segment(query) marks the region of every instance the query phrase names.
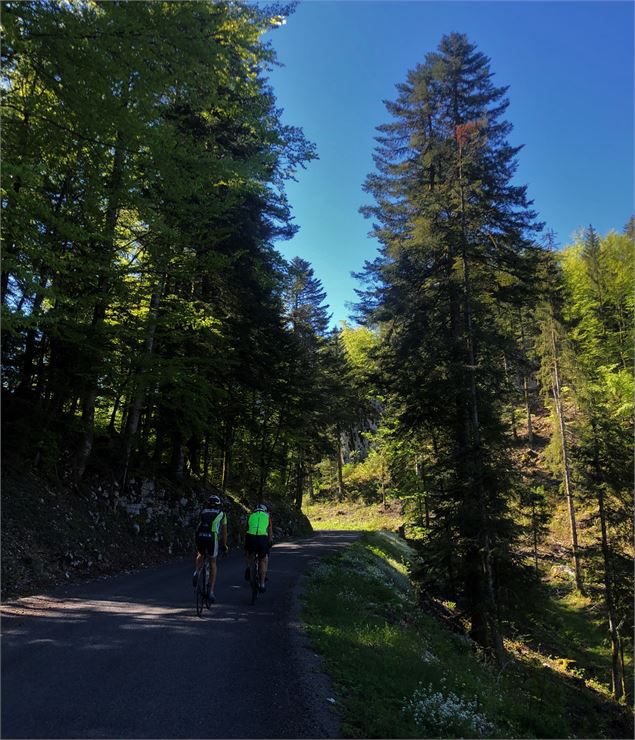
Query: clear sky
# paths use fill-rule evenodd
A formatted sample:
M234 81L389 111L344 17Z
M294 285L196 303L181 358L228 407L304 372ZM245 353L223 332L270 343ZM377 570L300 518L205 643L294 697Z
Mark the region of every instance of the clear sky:
M367 197L361 190L366 175L373 170L374 127L390 119L382 101L395 99L395 86L450 31L462 32L490 59L496 85L510 85L507 119L515 126L509 141L525 148L520 152L517 181L526 185L541 220L554 231L560 246L565 246L579 227L591 224L602 234L613 228L620 231L634 210L633 157L633 54L634 8L633 2L466 2L303 0L284 25L269 36L283 67L273 70L269 76L285 122L300 126L316 145L320 159L310 164L287 189L299 233L291 240L277 245L286 258L298 255L309 261L325 289L335 324L350 315L346 303L357 300L353 289L359 286L350 274L376 255L377 243L367 235L371 224L357 212Z

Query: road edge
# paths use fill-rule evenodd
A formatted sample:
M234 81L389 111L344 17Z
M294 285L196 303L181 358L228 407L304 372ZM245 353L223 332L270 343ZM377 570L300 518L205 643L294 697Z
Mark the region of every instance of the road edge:
M317 732L309 737L318 738L342 738L342 719L338 710L331 681L325 669L322 657L313 649L309 636L301 618L302 600L308 581L308 575L304 572L298 579L292 593L289 626L290 642L300 681L300 691Z

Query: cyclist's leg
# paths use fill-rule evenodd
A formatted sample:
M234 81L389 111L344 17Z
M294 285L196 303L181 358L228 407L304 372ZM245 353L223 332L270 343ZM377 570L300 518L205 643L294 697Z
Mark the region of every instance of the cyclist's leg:
M210 535L206 535L205 533L197 533L195 540L197 552L195 565L197 573L203 566L204 562L204 553L212 554L213 543Z
M268 556L261 556L260 561L260 585L264 587L266 579L268 564Z
M195 568L193 576L193 585L196 586L196 579L197 575L201 568L203 563L203 551L204 543L201 542L197 535L195 538L196 551L195 562Z

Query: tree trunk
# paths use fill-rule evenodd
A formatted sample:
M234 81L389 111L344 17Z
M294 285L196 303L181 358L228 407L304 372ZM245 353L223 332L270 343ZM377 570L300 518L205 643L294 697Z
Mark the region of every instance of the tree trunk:
M172 437L172 447L169 471L173 478L180 480L184 477L184 470L187 445L183 443L183 440L180 434L174 433Z
M116 420L121 400L121 394L118 394L115 399L110 417L108 429L108 433L111 437L114 436L116 429Z
M561 382L555 328L552 321L551 330L554 366L552 392L558 417L561 437L561 444L565 490L568 505L573 559L576 586L580 593L584 595L584 589L581 572L574 501L566 434L566 425L561 396Z
M231 484L232 476L232 451L234 430L231 422L227 420L224 426L222 460L222 480L221 484L222 492L225 493Z
M533 547L534 553L534 561L535 567L536 577L539 577L538 552L538 538L537 519L535 501L532 494L531 504L532 516Z
M92 375L90 386L84 396L82 418L84 430L81 443L77 453L74 468L74 476L76 483L82 478L88 458L91 454L94 432L94 424L95 404L98 392L99 366L102 359L102 347L97 347L92 362ZM104 223L105 241L99 245L99 249L110 259L114 250L116 225L120 206L124 159L122 136L118 132L113 163L113 167L108 188L108 204L105 214ZM108 306L108 295L109 283L107 275L110 267L110 262L102 267L103 272L98 281L97 297L91 324L91 334L98 337L103 326Z
M341 503L344 500L345 492L343 476L343 451L341 443L341 432L338 424L336 428L337 442L337 471L338 493L338 499Z
M153 354L157 324L158 311L165 277L164 275L154 287L150 301L148 318L146 328L146 334L141 361L137 365L134 372L136 382L133 385L133 399L129 406L124 431L123 469L122 482L122 487L125 485L133 443L137 434L140 415L146 397L147 383L147 366Z
M523 388L527 422L527 437L530 449L533 449L533 436L532 417L530 403L530 399L528 383L528 379L525 373L523 373Z
M312 464L309 468L308 475L309 502L313 502L314 498L314 483L313 468Z
M607 612L609 630L612 648L612 683L614 696L617 701L621 699L623 691L623 677L620 671L620 641L613 592L613 582L604 498L604 491L601 476L600 460L595 420L592 420L594 457L594 481L597 494L598 507L601 529L601 547L603 556L605 600Z
M474 610L473 633L481 640L485 638L482 644L491 648L499 665L503 665L505 661L505 652L497 618L497 608L493 572L489 521L483 485L480 430L476 381L476 361L475 356L470 277L469 273L467 229L462 166L462 150L459 144L458 174L459 178L461 225L461 249L462 263L465 347L468 372L468 391L470 402L468 439L471 449L471 466L473 470L473 480L480 519L480 526L477 536L477 544L471 546L470 560L474 559L475 563L468 563L468 588L471 593ZM480 560L481 568L476 565ZM456 123L460 122L457 114Z
M294 505L297 510L301 510L304 487L304 456L303 451L300 451L296 468L296 489L294 499Z
M193 435L186 444L187 454L191 474L196 477L200 477L201 467L200 463L201 453L201 438L197 435Z
M206 431L204 441L203 477L205 481L209 481L210 455L210 438L209 431ZM212 460L213 458L213 450L212 452Z
M503 352L503 361L506 385L509 396L511 418L512 434L515 441L518 438L516 425L515 404L514 406L513 390L509 375L509 370L505 352Z
M527 420L527 436L530 449L533 449L533 433L532 418L529 385L527 374L523 368L523 389ZM526 357L527 351L524 328L521 309L519 312L519 321L521 337L521 344L524 357Z
M259 457L259 484L258 493L259 499L263 497L267 478L268 467L266 457L267 422L266 414L262 424Z
M81 443L77 451L73 468L73 478L77 485L83 476L92 449L94 434L94 421L96 400L98 391L98 378L94 377L89 388L85 393L82 399L82 423L83 431ZM96 333L103 324L106 312L106 303L102 300L98 300L93 312L92 329ZM105 280L101 279L100 284L101 288L105 291Z

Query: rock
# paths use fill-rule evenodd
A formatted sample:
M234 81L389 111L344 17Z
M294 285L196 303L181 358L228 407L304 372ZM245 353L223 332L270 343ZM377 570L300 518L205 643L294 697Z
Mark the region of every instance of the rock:
M137 534L141 533L140 532L140 528L139 524L135 522L132 527L134 532Z
M141 497L143 498L154 495L155 490L155 482L149 479L144 479L141 484L140 491Z
M573 569L569 566L565 565L554 565L549 572L552 577L557 577L573 579L575 577L575 573Z
M439 658L429 651L424 650L421 656L422 662L427 663L435 663L439 662Z

